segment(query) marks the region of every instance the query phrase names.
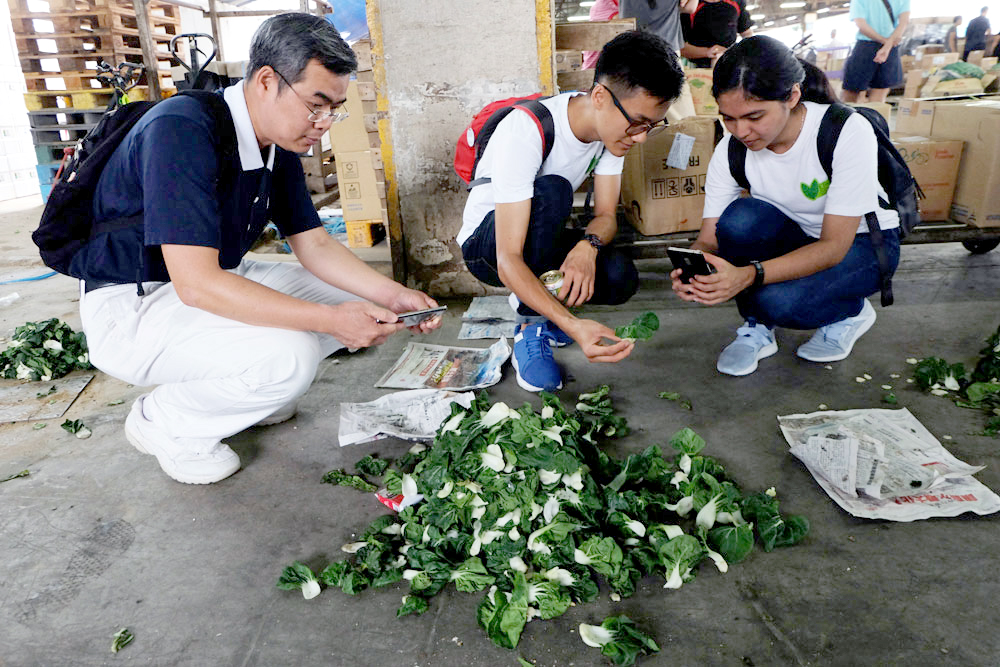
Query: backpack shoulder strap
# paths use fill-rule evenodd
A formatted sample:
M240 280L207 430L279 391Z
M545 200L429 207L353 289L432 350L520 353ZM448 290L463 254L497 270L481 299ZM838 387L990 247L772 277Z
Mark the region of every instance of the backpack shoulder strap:
M889 15L891 22L894 27L897 25L896 18L889 0L882 0L883 3Z
M849 116L854 113L850 107L841 103L834 103L829 106L821 121L817 137L817 149L819 160L828 178L832 180L832 170L833 154L843 128Z
M215 136L220 137L220 146L223 157L230 157L236 153L237 147L237 139L234 121L230 110L222 95L211 91L190 89L181 91L176 94L189 96L195 98L209 110L213 119Z
M540 97L518 101L510 106L499 109L492 114L482 126L475 140L475 155L472 172L474 176L480 160L493 133L500 122L514 109L520 109L528 114L533 120L538 128L542 141L542 163L551 152L555 137L554 120L549 109L540 102L548 97ZM467 190L471 190L478 185L490 182L488 178L475 178L467 185Z
M734 136L730 135L728 147L728 156L730 171L735 181L744 189L749 193L750 187L745 170L745 163L747 151L746 145L739 141Z

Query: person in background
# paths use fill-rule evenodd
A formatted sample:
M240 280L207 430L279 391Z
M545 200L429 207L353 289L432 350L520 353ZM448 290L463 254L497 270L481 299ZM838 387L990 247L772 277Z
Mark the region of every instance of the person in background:
M991 31L990 23L986 15L989 7L985 6L981 8L980 15L970 20L966 30L962 60L966 62L970 52L985 49L988 37Z
M746 39L754 34L752 28L753 23L746 9L744 0L699 0L690 14L682 13L681 22L685 44L681 51L681 55L690 60L696 67L709 68L718 57L729 47L736 43L738 35Z
M694 12L699 0L620 0L620 17L625 18L635 17L637 28L650 31L663 38L679 55L684 45L684 38L681 23L681 14Z
M904 79L898 45L909 21L910 11L910 0L851 0L849 16L858 27L859 33L856 43L845 63L842 100L849 103L856 102L861 94L867 91L867 101L884 102L888 95L889 90L902 84Z
M946 52L957 52L958 48L958 42L957 31L958 27L962 22L962 16L954 16L953 22L946 35L944 41L944 47Z
M877 140L869 122L857 113L847 118L833 153L832 176L828 178L818 156L817 138L821 120L834 98L824 74L814 66L797 59L786 46L767 36L754 36L725 51L713 72L713 89L723 121L730 133L717 145L708 168L703 222L693 248L701 250L717 273L693 277L688 284L680 281L680 269L671 273L673 289L682 300L713 306L735 299L744 322L733 341L720 354L716 368L722 373L741 377L757 370L759 360L777 353L776 327L817 331L796 350L799 357L819 364L845 359L859 338L875 323L876 313L866 297L880 290L882 272L863 217L875 210L892 271L899 259L898 213L879 207L879 197L887 198L878 180ZM729 144L736 140L746 145L745 174L751 188L747 198L730 170Z
M630 355L634 344L616 337L613 330L594 320L577 317L570 309L587 303L616 305L626 302L638 289L638 271L623 250L610 245L617 233L617 214L624 157L630 148L666 126L667 107L680 93L684 78L675 52L655 34L631 30L615 37L603 47L595 69L595 83L587 93L567 92L540 101L553 117L554 133L551 151L545 159L538 122L524 110L513 109L498 123L478 163L463 216L463 223L456 239L470 273L485 284L510 288L519 326L513 345L513 362L519 386L529 391L553 391L562 387L562 375L550 348L577 342L590 362L618 362ZM592 172L594 176L595 214L584 229L570 229L565 225L572 209L573 193ZM563 283L555 296L541 284L539 276L553 269L563 272Z
M590 8L589 15L589 21L608 21L619 17L619 0L597 0ZM593 69L596 65L600 51L583 51L583 58L582 69Z

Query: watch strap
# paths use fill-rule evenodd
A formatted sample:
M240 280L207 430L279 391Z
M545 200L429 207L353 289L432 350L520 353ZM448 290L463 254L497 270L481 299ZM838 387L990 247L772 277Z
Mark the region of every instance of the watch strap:
M762 263L757 260L752 260L750 265L754 266L756 272L752 286L754 288L758 288L764 284L765 272Z
M586 241L595 249L599 251L604 247L604 243L598 235L592 234L585 234L581 240Z

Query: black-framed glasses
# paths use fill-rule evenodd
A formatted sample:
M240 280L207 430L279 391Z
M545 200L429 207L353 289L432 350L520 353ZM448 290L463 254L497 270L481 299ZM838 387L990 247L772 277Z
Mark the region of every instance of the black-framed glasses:
M617 98L611 89L601 84L610 95L615 105L624 117L630 123L626 130L626 135L630 136L634 136L645 133L649 136L653 136L665 129L668 125L668 120L664 118L658 121L651 122L639 121L632 119Z
M328 111L314 108L310 103L297 92L283 75L272 66L272 69L302 102L310 112L308 120L313 123L323 122L327 119L331 119L331 123L336 123L344 120L350 115L346 110L338 111L332 109Z

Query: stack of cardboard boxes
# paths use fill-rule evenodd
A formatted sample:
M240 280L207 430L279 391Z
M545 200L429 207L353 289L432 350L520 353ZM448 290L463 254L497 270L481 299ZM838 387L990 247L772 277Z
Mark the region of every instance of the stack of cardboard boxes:
M358 59L357 80L350 81L345 108L349 115L346 119L331 126L329 134L335 159L340 200L348 235L348 244L352 247L370 247L384 238L388 223L385 182L378 130L378 121L370 42L362 39L353 46Z

